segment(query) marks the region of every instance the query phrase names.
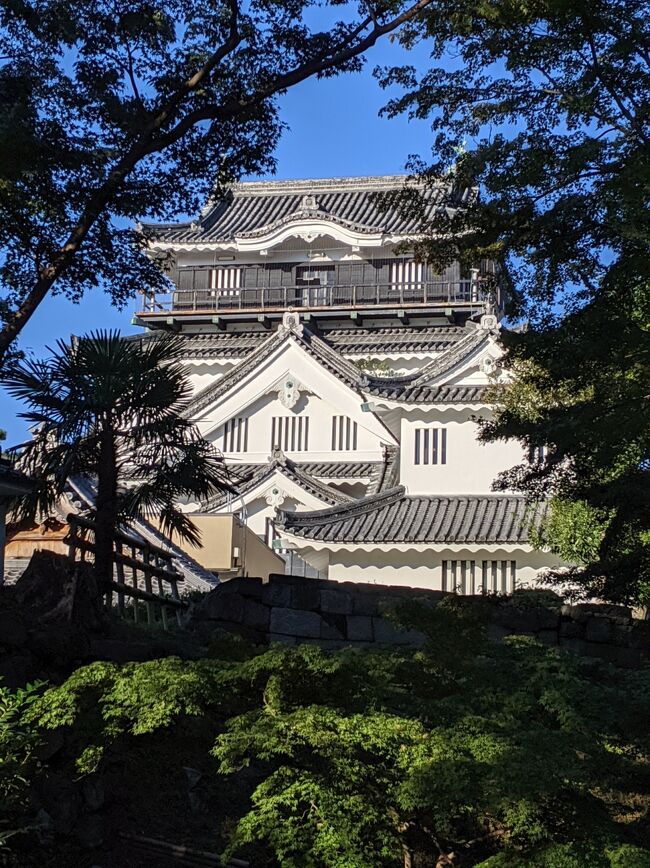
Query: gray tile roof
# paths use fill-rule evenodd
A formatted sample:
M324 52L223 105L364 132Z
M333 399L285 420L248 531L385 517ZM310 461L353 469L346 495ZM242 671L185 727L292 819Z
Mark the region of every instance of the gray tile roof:
M467 330L461 326L443 326L412 327L408 326L370 329L366 328L334 329L321 332L323 339L340 353L354 355L378 353L403 353L440 352L448 350L467 334Z
M238 495L232 498L226 493L215 496L204 503L201 507L201 511L208 511L217 509L229 502L237 503L238 497L244 495L273 477L276 471L280 472L299 486L325 503L332 505L351 502L352 498L348 495L334 489L309 474L298 464L287 457L281 450L276 450L267 463L247 466L256 468L245 478L238 474L237 478Z
M366 391L377 397L407 403L438 404L463 403L481 403L488 388L482 385L446 385L430 387L426 386L414 387L383 387L379 384L372 384Z
M405 354L433 352L438 353L450 350L468 335L466 327L442 325L419 327L407 326L371 329L367 328L333 329L319 332L320 337L341 355L370 355L374 353L401 353ZM243 358L256 350L270 336L267 329L196 333L181 332L178 336L183 340L185 357L189 359L217 358ZM154 336L154 332L141 335L128 336L126 340L144 340Z
M485 386L427 386L424 382L446 370L445 356L435 360L426 369L401 377L386 378L369 376L305 326L301 336L281 328L273 333L243 360L220 379L206 387L194 397L184 412L185 417L192 417L208 406L235 385L286 340L294 339L323 366L361 396L368 394L388 399L410 403L445 403L464 402L471 403L480 401L485 390ZM464 330L465 336L452 345L450 365L455 365L466 355L472 353L486 338L486 331L471 328Z
M538 525L544 509L531 512L523 497L504 495L476 496L407 496L403 485L394 488L349 504L312 512L300 513L280 512L277 524L278 528L298 537L322 542L343 543L484 544L529 543L528 527L533 519Z
M384 447L384 458L382 462L377 465L370 479L367 493L370 495L379 493L397 486L399 482L399 471L400 467L399 456L399 447L386 445Z
M370 477L378 468L383 467L383 462L344 462L294 462L295 468L312 477L344 480ZM235 483L246 480L262 466L266 465L237 462L226 462Z
M382 206L376 194L402 188L407 176L316 179L293 181L247 182L235 185L208 208L198 221L169 225L145 224L142 230L151 237L162 241L181 244L231 241L235 236L254 237L299 217L321 216L362 233L415 234L419 228L419 219L404 213L404 208ZM423 191L427 202L425 220L444 207L461 207L468 204L475 194L472 190L454 190L448 182L441 182Z

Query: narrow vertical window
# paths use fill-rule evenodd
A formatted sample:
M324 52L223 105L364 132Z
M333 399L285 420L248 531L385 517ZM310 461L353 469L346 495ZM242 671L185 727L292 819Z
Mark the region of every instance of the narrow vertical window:
M356 422L345 416L332 416L332 426L331 447L333 451L352 450L357 450L358 427Z
M508 561L501 561L500 566L501 581L501 585L500 589L502 593L506 594L508 591Z
M416 428L414 434L414 465L446 464L447 454L447 433L446 428Z
M489 590L489 583L488 560L482 561L481 574L481 589L482 593L487 593Z
M308 450L309 417L292 416L290 417L273 417L271 421L271 449L278 448L286 452L304 451Z
M248 449L248 417L238 417L225 422L223 430L223 446L225 452L246 452Z

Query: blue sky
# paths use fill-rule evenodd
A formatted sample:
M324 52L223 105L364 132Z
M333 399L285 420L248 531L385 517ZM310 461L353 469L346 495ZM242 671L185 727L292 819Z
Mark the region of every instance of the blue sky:
M389 174L402 172L408 155L414 153L429 154L431 136L429 123L398 118L389 120L377 116L389 95L380 89L372 74L374 65L394 65L426 60L424 47L412 53L406 53L397 44L384 40L369 52L366 67L362 73L318 81L310 80L289 91L281 100L282 115L289 126L277 151L277 178L329 177L333 176ZM105 294L98 290L89 294L77 305L61 297L51 297L43 303L22 335L20 346L40 357L60 338L67 339L72 334L81 334L96 328L116 328L127 334L137 330L129 324L135 308L135 302L122 312L114 308ZM20 442L27 434L26 425L17 416L20 405L0 391L0 428L7 431L6 446Z

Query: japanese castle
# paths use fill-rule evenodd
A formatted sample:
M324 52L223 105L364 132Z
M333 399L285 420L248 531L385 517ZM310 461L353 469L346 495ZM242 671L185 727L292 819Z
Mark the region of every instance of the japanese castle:
M402 188L405 178L392 176L241 183L210 203L196 223L145 226L151 256L165 262L171 287L168 295L145 293L135 322L148 330L168 329L182 337L194 392L188 412L203 435L222 451L240 494L187 505L195 513L237 513L257 535L286 556L289 571L302 564L306 575L473 593L482 590L509 592L555 563L550 553L535 550L529 539L530 516L522 497L491 492L497 473L523 460L519 443L481 444L476 419L490 417L485 388L504 379L497 340L503 306L498 287L488 295L484 286L497 283L488 262L464 274L456 262L439 274L407 252L421 224L382 195ZM473 194L442 182L424 190L426 219L440 209L462 208Z

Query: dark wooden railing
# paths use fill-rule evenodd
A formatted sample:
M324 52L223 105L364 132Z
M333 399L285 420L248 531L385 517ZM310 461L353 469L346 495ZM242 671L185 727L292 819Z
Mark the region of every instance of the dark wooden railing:
M142 313L185 312L271 311L291 308L316 309L339 308L366 308L372 306L411 307L438 304L479 304L482 300L479 281L461 280L456 282L446 281L424 282L409 284L339 285L306 286L302 285L256 288L208 289L179 289L167 294L144 294Z
M133 616L136 624L140 617L138 601L145 603L147 622L152 625L159 621L165 631L169 626L169 609L176 618L178 626L182 626L182 612L188 605L179 598L178 583L183 581L183 576L174 568L171 554L160 547L121 531L116 531L113 556L114 562L114 578L106 595L106 606L112 608L116 594L118 612L122 617L126 615L125 597L133 599ZM75 514L70 514L67 519L69 530L66 539L70 560L84 562L95 554L94 536L95 526L93 521Z

